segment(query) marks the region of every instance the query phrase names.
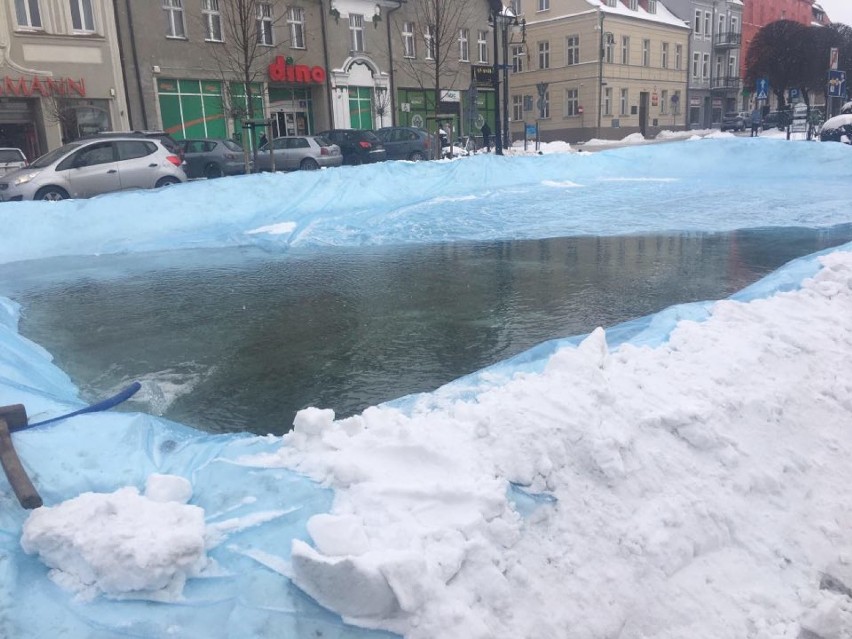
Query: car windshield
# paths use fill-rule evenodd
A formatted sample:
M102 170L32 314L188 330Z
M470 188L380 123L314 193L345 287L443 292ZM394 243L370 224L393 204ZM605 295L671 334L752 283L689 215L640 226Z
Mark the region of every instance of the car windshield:
M0 162L8 163L11 162L20 162L25 161L21 151L17 149L0 149Z
M64 155L77 148L83 144L80 142L73 142L75 143L70 143L51 151L35 160L30 166L32 168L44 168L51 165Z
M244 150L238 144L230 140L224 140L223 143L225 147L229 150L238 152L242 152Z

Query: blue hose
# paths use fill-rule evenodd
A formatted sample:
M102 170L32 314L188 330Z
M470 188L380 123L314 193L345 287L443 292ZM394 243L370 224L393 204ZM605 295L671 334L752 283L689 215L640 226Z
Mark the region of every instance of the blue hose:
M39 422L35 423L31 423L21 428L16 428L16 432L34 427L53 423L64 419L83 414L104 411L109 409L125 401L131 397L142 387L138 381L133 383L113 396L96 403L70 413Z

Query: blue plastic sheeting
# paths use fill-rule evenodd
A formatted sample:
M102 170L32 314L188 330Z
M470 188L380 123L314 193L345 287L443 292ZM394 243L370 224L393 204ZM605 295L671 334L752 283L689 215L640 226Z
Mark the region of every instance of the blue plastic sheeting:
M678 229L719 230L751 226L830 225L849 221L845 191L834 196L826 188L831 181L852 178L848 145L789 144L752 140L723 140L633 148L597 154L515 159L484 157L451 163L395 163L287 176L265 175L193 184L158 192L132 193L58 204L25 203L0 208L0 262L64 255L258 244L278 251L292 245L312 246L486 238L491 239ZM236 532L209 553L221 569L217 574L188 581L181 604L99 599L80 603L48 579L48 568L20 549L21 526L26 517L4 480L0 478L0 636L13 638L218 637L241 639L283 637L343 639L392 636L348 626L303 594L270 565L289 558L291 539L307 540L306 520L330 509L333 494L304 478L280 469L249 468L233 462L242 455L275 451L280 440L242 435L209 435L145 414L105 413L81 416L14 434L16 447L48 507L87 491L110 492L129 484L142 490L149 473L177 474L190 480L194 488L192 503L205 509L208 524L275 511L283 513L262 524ZM44 349L17 334L18 305L0 297L0 405L24 403L33 422L82 408L77 389ZM539 371L558 348L581 341L581 336L546 342L524 353L427 394L404 398L391 403L409 409L443 401L475 398L480 391L521 371ZM611 328L606 335L611 346L624 342L651 345L662 344L680 319L706 319L710 302L678 306ZM818 269L816 255L793 262L733 297L747 301L794 288ZM528 512L548 499L514 487L512 497L520 511ZM293 221L290 232L246 234L246 230ZM387 182L387 189L352 188L353 182ZM621 182L607 179L627 175L667 181ZM712 199L714 192L728 198L729 208Z

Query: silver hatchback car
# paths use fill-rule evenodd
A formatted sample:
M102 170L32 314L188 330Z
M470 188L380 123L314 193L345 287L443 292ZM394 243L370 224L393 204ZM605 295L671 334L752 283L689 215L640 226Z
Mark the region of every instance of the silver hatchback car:
M344 161L339 147L321 136L307 136L299 136L279 137L264 145L258 151L257 155L256 170L271 171L274 153L275 170L314 170L324 167L340 166Z
M84 198L120 190L157 188L186 181L186 175L181 166L181 159L166 149L158 140L130 137L126 138L93 139L72 142L41 156L27 167L8 173L0 178L0 201L38 200L61 200L69 198Z

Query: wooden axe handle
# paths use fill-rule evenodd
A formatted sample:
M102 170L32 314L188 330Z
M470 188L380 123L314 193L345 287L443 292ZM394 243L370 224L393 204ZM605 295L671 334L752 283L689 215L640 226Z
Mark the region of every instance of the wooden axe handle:
M22 507L26 509L33 509L42 506L43 502L22 465L12 442L8 424L4 418L0 418L0 463L12 488Z

